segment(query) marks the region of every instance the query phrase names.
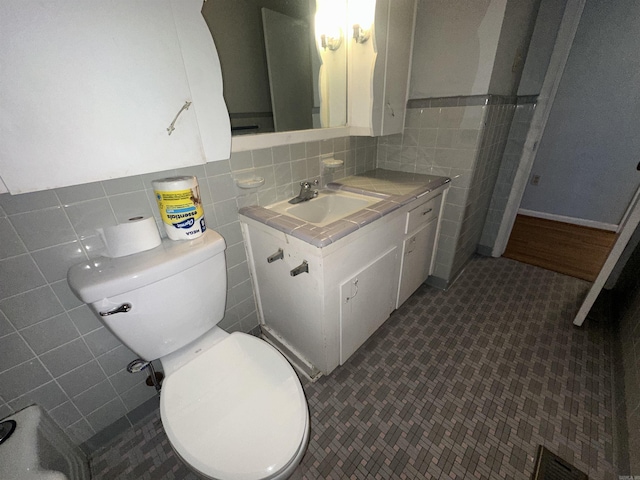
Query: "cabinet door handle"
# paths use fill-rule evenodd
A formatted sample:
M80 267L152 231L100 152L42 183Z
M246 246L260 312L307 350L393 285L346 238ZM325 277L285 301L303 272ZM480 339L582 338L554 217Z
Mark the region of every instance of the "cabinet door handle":
M433 208L429 208L429 209L423 212L422 213L423 216L426 215L432 211L433 211Z
M282 249L279 248L277 252L267 257L267 262L270 263L271 263L277 260L282 259L284 258L284 254Z
M395 117L395 113L393 107L392 107L390 102L387 102L387 106L390 111L392 117Z
M358 292L358 279L355 279L353 282L354 287L355 285L355 293L350 297L346 297L345 303L347 303L351 300L357 296Z
M184 105L182 107L178 112L171 123L167 129L168 135L172 135L171 134L175 129L175 124L178 118L181 114L183 111L188 110L192 103L193 102L187 101L186 101Z

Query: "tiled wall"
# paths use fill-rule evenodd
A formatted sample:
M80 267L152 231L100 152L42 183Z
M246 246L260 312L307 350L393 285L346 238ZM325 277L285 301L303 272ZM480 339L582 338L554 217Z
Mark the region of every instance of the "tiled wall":
M490 205L480 242L479 251L486 255L490 255L496 240L502 219L520 160L526 138L535 108L536 96L532 97L519 97L508 136L507 142Z
M486 106L485 126L482 135L482 140L466 205L461 232L456 249L456 256L453 267L453 272L458 272L478 248L496 183L515 108L515 104L506 102Z
M84 304L75 298L65 281L68 266L100 254L104 248L94 229L115 224L136 215L152 215L160 222L150 180L176 174L197 176L203 197L207 226L219 232L227 242L228 295L225 316L219 325L228 331L251 331L258 322L243 240L237 214L239 206L252 203L265 204L293 195L297 182L311 178L332 179L375 167L375 147L374 139L340 138L237 153L227 160L194 167L15 196L0 194L0 419L33 402L41 404L75 442L82 443L153 396L155 391L144 384L144 374L129 374L124 368L135 356L106 330ZM239 190L233 178L256 174L265 178L265 184L257 190ZM321 177L321 157L333 155L346 161L342 168Z
M404 133L378 138L377 167L386 169L449 176L452 180L443 215L440 239L432 281L439 286L446 287L476 250L498 171L514 107L512 98L485 95L479 96L410 100L408 105Z

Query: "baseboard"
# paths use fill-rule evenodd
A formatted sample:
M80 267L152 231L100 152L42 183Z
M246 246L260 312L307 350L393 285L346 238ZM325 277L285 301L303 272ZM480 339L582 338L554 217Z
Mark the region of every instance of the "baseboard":
M262 333L262 338L283 354L298 373L302 374L306 379L313 382L322 376L322 372L316 367L310 363L299 354L283 339L274 331L266 325L262 323L261 327Z
M435 288L445 291L448 289L449 285L449 281L446 280L442 278L434 276L429 276L425 282L424 283Z
M526 209L519 209L518 214L532 217L545 219L560 222L603 230L617 232L619 226L617 225L590 220L553 214L544 212L540 212Z
M159 396L155 395L123 416L88 439L79 446L89 457L98 450L109 445L123 433L130 428L152 413L158 410L159 406Z
M480 255L488 257L492 257L493 255L492 256L493 247L491 247L483 245L477 245L476 249L476 253L480 254Z

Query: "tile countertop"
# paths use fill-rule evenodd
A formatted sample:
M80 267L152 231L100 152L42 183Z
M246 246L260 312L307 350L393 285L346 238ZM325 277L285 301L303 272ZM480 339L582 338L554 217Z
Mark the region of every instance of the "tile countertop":
M240 214L300 239L319 248L324 247L332 243L411 202L417 198L451 181L448 177L392 171L381 169L376 169L364 173L344 178L328 184L327 189L348 191L367 195L380 197L380 201L368 207L325 226L321 227L287 215L277 213L264 207L254 206L243 207L239 210Z

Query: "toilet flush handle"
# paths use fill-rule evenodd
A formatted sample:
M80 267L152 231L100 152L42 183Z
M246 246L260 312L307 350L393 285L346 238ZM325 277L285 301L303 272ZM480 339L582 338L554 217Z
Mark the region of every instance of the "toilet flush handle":
M129 303L124 303L118 307L108 311L104 312L99 312L100 316L104 317L119 313L126 313L130 311L132 307L133 306Z

